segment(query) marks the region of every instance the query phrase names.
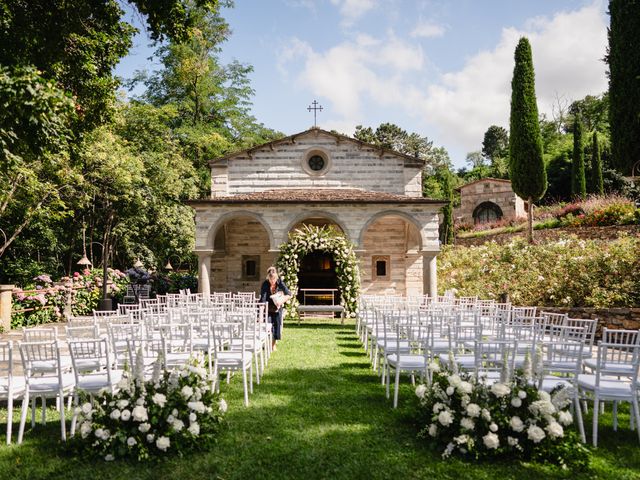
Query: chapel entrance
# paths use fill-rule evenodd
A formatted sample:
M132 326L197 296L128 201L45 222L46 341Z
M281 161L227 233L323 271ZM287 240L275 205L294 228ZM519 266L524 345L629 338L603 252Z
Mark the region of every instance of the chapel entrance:
M307 254L301 261L298 276L298 291L297 298L301 305L340 305L340 293L338 287L338 281L335 266L335 261L330 253L318 251L314 251Z

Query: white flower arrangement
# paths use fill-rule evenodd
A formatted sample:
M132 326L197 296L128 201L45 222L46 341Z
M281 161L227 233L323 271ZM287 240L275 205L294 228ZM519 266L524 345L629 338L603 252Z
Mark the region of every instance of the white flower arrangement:
M189 363L181 368L168 372L150 381L145 381L141 374L133 374L126 369L119 389L115 393L105 392L93 398L93 403L87 402L76 410L79 427L73 440L69 447L91 456L97 455L107 461L119 458L132 458L143 460L160 455L175 454L208 448L215 440L224 414L228 408L226 402L211 389L211 381L204 366L204 359L200 356L191 359Z
M341 297L340 303L344 308L345 318L355 318L358 312L358 300L360 289L360 275L357 256L354 251L354 245L332 226L326 226L318 227L305 224L302 228L290 233L288 241L280 246L280 254L276 264L285 283L292 292L297 291L298 281L299 258L304 258L305 255L314 251L321 251L331 253L335 261L337 279ZM288 317L298 317L298 303L295 296L286 305Z
M567 393L560 390L552 395L539 390L518 371L509 381L487 384L467 372L455 370L444 364L431 369L432 376L430 384L416 386L416 393L420 407L420 417L425 423L420 435L446 458L456 453L477 458L488 458L502 456L507 458L543 460L561 464L574 462L583 465L588 462L589 451L582 446L576 433L565 428L574 421L568 409Z

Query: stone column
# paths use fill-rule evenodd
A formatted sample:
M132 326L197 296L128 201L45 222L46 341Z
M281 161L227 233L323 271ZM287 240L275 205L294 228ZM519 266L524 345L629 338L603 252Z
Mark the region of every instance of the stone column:
M14 285L0 285L0 326L4 332L8 332L11 328L12 295L12 292L14 288Z
M437 290L437 252L422 252L423 258L423 294L427 294L431 297L435 297L438 295Z
M206 296L210 295L211 291L210 279L211 263L211 258L214 251L213 249L199 249L194 252L198 255L198 293L202 293Z

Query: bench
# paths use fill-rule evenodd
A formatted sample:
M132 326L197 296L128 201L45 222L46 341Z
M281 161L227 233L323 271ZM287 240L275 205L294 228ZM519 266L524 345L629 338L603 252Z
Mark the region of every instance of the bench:
M302 303L298 306L299 318L302 318L308 316L321 316L317 314L331 314L332 318L335 313L340 313L340 317L344 320L344 307L340 305L336 304L337 289L301 289L302 297ZM313 301L315 304L307 304L308 301Z

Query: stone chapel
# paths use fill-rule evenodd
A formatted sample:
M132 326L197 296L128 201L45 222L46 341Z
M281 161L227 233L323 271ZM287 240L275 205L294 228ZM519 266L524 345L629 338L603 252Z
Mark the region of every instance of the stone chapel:
M199 259L199 290L206 294L215 291L259 291L269 265L275 264L281 244L287 241L289 233L304 224L334 226L354 244L360 264L362 294L437 295L436 258L439 251L438 212L445 202L422 197L421 175L424 164L422 160L315 127L306 131L211 160L211 198L187 202L195 211L196 233L196 253ZM332 258L319 254L310 254L302 261L298 287L331 288Z

